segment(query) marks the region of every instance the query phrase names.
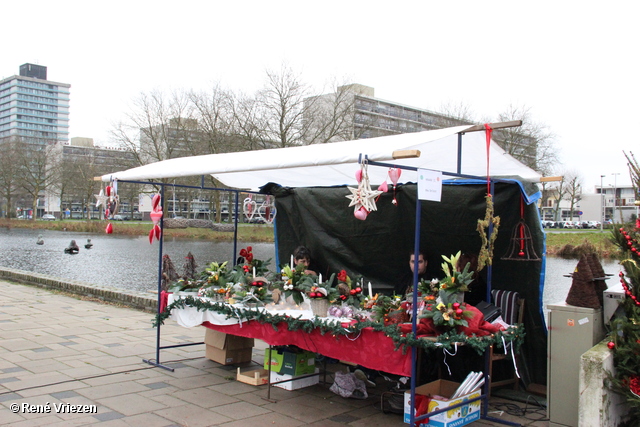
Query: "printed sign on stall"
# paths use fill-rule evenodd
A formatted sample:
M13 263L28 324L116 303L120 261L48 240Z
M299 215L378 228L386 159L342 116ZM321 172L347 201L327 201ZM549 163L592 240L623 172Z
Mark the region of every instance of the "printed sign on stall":
M418 177L418 199L423 200L441 202L442 186L442 172L425 169L417 169Z

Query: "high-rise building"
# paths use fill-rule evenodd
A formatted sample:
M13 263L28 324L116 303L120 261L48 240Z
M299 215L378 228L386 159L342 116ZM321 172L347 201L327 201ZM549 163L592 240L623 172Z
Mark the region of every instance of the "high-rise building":
M69 94L70 84L54 82L47 80L47 67L27 63L20 66L19 74L0 80L0 141L10 137L18 137L31 144L49 144L60 143L67 144L69 140Z
M474 125L478 123L423 109L409 106L375 97L374 88L360 84L351 84L338 87L338 91L349 93L348 97L341 96L350 106L351 111L349 135L349 139L362 139L406 133L418 132L463 125ZM493 135L493 139L503 148L517 159L528 166L536 169L536 140L529 135L518 132L510 132L506 130L496 130ZM332 93L308 98L305 102L315 102L319 108L331 108L338 98L338 94ZM332 141L342 140L336 137Z

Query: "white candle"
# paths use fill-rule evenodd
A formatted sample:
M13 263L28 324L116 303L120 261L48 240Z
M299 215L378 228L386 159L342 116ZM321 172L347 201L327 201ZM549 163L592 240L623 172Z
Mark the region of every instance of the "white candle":
M322 275L323 274L319 273L318 280L318 284L321 284L322 282Z
M373 297L372 293L372 289L371 282L368 282L368 286L369 296L371 298Z
M253 278L257 277L256 276L256 270L254 265L253 270Z
M293 255L292 253L290 260L291 258L290 265L291 269L294 269L294 260Z

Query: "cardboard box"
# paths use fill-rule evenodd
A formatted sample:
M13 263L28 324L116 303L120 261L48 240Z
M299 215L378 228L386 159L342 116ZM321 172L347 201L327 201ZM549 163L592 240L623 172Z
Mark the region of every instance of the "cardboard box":
M417 387L415 391L417 395L433 396L429 405L429 412L442 409L480 396L482 394L480 389L452 400L448 399L454 394L458 387L459 383L443 380L439 380ZM480 419L480 415L481 399L429 418L428 426L439 427L460 427ZM410 391L406 391L404 398L404 423L410 423Z
M254 339L231 335L207 328L206 330L204 342L208 345L221 349L236 350L248 348L252 348L254 345Z
M250 362L252 359L252 349L254 345L254 339L230 335L207 328L205 335L206 352L205 355L207 358L223 365L229 365Z
M278 384L274 384L274 386L287 390L294 390L303 388L311 386L319 383L319 375L316 375L304 378L298 379L301 376L296 376L285 374L279 374L272 371L270 378L271 383L282 381L294 380ZM315 368L313 373L319 374L319 369Z
M222 365L230 365L242 363L251 362L252 358L252 348L245 348L237 350L232 350L222 349L208 345L206 345L206 350L205 357Z
M315 353L298 349L293 349L284 347L274 348L271 355L269 348L265 349L264 369L269 370L269 365L271 365L271 371L280 374L295 376L309 374L315 372Z

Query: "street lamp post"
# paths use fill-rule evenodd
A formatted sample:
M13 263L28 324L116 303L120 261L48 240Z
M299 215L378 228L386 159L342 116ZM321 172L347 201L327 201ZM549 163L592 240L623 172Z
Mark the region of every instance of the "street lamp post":
M603 232L604 216L604 200L603 183L603 179L606 175L601 175L601 184L600 188L601 196L601 220L600 231Z
M617 202L617 175L619 175L619 173L611 173L614 177L614 191L613 206L612 219L612 223L615 223L615 217Z

